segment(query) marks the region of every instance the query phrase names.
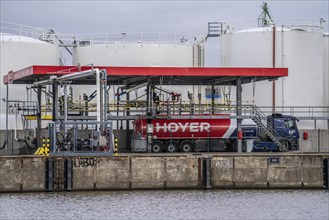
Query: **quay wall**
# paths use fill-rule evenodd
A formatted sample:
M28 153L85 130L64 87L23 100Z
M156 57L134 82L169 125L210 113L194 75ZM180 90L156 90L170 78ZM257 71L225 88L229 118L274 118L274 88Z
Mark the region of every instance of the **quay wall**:
M139 155L105 156L68 157L54 156L49 157L37 156L22 156L18 157L8 156L0 156L0 192L17 192L93 190L123 190L146 189L221 189L225 188L234 189L244 188L263 189L281 188L304 189L314 188L323 189L328 182L329 171L324 169L325 161L329 166L329 153L318 154L268 153L255 154L250 152L243 154L233 154L163 155L159 156L149 155ZM209 166L204 164L209 160Z

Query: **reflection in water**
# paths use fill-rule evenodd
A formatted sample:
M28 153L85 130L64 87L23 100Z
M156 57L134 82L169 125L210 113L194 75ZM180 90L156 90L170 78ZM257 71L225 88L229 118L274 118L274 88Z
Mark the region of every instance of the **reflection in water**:
M177 190L168 190L166 191L104 191L45 193L0 194L0 219L329 219L329 191L319 190L219 190L201 191L193 190L189 191Z

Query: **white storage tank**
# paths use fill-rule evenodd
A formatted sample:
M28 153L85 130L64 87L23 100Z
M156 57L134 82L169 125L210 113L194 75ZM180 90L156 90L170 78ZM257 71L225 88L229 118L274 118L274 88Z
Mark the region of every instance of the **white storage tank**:
M323 34L316 28L309 30L297 26L283 27L275 27L275 32L273 33L274 27L268 27L254 28L223 34L220 38L220 47L221 65L224 67L273 67L273 56L275 53L275 67L283 67L288 68L289 76L276 81L275 91L275 100L276 106L323 106L324 95L323 70L324 65L323 50ZM267 81L256 83L255 88L252 83L243 86L243 101L253 102L259 106L272 106L272 83ZM307 127L314 127L314 122L308 123L302 123ZM273 49L274 44L275 51Z
M184 67L203 66L203 59L198 58L200 47L192 44L166 43L115 43L113 44L99 44L84 46L78 46L73 49L73 65L86 65L91 64L109 66L169 66Z
M325 33L323 36L323 66L323 80L324 98L324 104L325 106L329 106L329 63L328 65L329 59L329 33Z
M99 40L77 40L76 45L73 50L73 65L80 65L82 66L90 64L102 66L128 66L165 67L200 67L204 66L204 46L196 43L194 36L192 40L188 35L182 36L180 40L172 40L170 41L149 39L130 41L121 40L115 41L100 41L96 34L91 38ZM84 93L91 93L94 88L74 86L74 99L76 99ZM186 87L170 86L165 86L163 87L184 95L185 101L187 98L187 91ZM169 38L175 35L172 34L162 34ZM113 101L113 95L109 98ZM160 37L162 35L158 33Z
M60 51L58 46L54 44L43 41L36 38L19 35L10 34L4 33L0 33L0 61L1 65L0 88L0 118L1 116L0 130L5 129L6 127L5 119L6 117L6 103L1 100L6 98L6 85L3 84L3 76L8 74L9 71L16 71L32 65L59 65L60 61ZM9 100L27 100L26 85L17 85L9 84ZM9 122L9 129L14 129L16 123L13 115L10 115ZM21 121L19 116L19 125ZM34 101L35 99L36 95L34 95ZM21 128L20 124L18 128Z

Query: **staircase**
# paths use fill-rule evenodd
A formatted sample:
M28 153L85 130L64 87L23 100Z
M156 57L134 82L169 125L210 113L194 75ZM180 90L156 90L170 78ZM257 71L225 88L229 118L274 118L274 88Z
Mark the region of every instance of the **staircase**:
M282 151L288 151L288 149L286 143L282 137L274 130L273 126L267 123L267 117L257 106L253 105L252 106L252 112L251 117L252 119L257 125L260 129L260 130L265 132L269 138L279 146L279 150Z

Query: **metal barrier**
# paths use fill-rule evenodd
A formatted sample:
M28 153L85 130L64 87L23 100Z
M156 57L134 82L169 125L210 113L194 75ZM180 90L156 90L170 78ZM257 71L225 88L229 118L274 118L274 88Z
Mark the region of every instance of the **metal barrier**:
M51 141L50 148L50 155L77 155L81 154L86 155L90 154L95 155L107 155L112 156L114 151L114 141L112 123L111 121L102 122L96 121L66 122L62 122L53 122L48 124L49 137ZM88 130L82 129L83 125L89 125Z

